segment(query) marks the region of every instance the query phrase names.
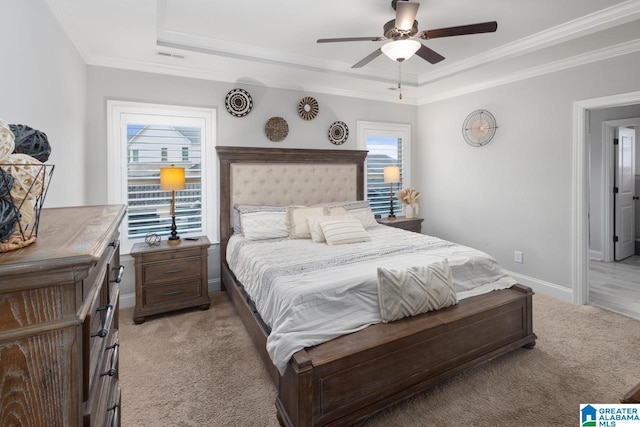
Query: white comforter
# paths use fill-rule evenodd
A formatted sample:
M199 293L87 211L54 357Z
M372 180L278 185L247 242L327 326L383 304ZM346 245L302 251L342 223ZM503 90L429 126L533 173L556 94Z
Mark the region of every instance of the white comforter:
M500 268L492 257L480 251L433 237L381 225L367 230L373 238L371 242L335 246L304 240L283 239L246 242L240 234L232 236L227 247L227 263L254 302L262 318L271 329L267 342L267 352L282 375L292 355L302 348L319 344L348 333L354 332L381 321L377 288L377 267L398 268L417 266L447 259L452 269L453 281L459 300L499 289L507 288L517 283Z

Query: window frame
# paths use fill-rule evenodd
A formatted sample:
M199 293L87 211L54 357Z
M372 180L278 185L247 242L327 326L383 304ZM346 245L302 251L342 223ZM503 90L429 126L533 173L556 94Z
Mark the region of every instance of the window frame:
M108 148L107 159L108 172L107 183L107 198L109 204L121 204L128 205L128 181L127 177L128 155L126 143L126 119L128 115L146 115L150 117L164 117L180 119L197 119L203 122L201 138L201 193L203 198L202 209L202 231L197 233L207 236L211 242L219 242L218 222L214 220L218 218L217 163L215 154L216 138L216 109L184 106L125 101L115 100L107 100L107 144ZM124 220L120 227L121 250L122 254L128 254L134 243L144 239L129 239L127 231L128 222ZM181 236L185 237L190 234L185 231ZM121 143L124 136L125 144Z
M357 148L361 150L367 150L367 137L374 137L402 138L403 153L402 157L401 174L402 180L399 184L394 184L394 195L399 189L411 187L411 173L410 169L411 147L411 124L383 122L365 121L356 121L357 133ZM368 180L367 165L365 161L365 175L364 190L365 198L368 198ZM401 208L404 215L405 204L400 203Z

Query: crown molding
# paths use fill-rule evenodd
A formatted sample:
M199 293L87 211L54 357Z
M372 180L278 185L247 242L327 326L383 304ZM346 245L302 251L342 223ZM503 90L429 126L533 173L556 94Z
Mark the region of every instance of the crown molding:
M640 0L629 0L619 4L584 16L499 47L440 68L435 71L422 74L418 77L418 86L446 78L459 73L473 69L490 62L501 60L508 57L515 57L529 53L582 36L636 20L640 18Z
M634 53L640 51L640 39L636 39L612 46L541 65L527 69L527 70L506 75L498 79L490 80L474 85L465 86L430 97L426 97L418 99L418 105L422 105L444 100L491 88L556 72L616 57Z
M90 50L84 41L80 33L77 23L66 2L61 2L53 0L44 0L45 3L58 22L64 32L73 44L85 63L88 63L91 56Z
M100 56L95 56L87 65L143 72L189 78L237 84L246 84L271 88L309 92L386 102L413 105L417 105L417 98L404 95L401 101L394 90L385 95L375 94L370 92L346 90L322 86L296 83L295 85L288 82L273 80L256 81L255 79L245 82L235 74L222 73L188 67L142 61Z

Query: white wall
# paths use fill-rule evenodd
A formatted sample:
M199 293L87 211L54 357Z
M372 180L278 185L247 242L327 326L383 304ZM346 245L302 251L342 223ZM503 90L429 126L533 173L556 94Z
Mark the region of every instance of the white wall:
M56 164L53 178L45 203L45 207L81 205L85 203L85 137L86 65L43 1L4 0L1 7L0 42L1 61L0 70L0 119L8 123L27 125L46 133L53 149L47 164Z
M637 72L640 67L640 54L636 53L522 81L418 107L418 142L413 151L414 183L424 196L421 213L425 218L422 231L484 250L494 256L503 267L515 273L533 279L570 299L572 283L572 151L573 101L635 91L640 88ZM465 143L461 134L461 125L467 114L480 107L494 112L499 126L494 140L484 148L473 148ZM514 263L514 250L523 250L524 264Z
M87 126L88 130L86 143L87 187L87 204L107 204L107 182L106 103L109 99L217 108L217 144L227 146L243 146L324 149L356 149L356 120L409 123L413 129L417 128L416 107L412 106L290 90L275 89L249 84L234 84L99 67L89 66L87 81ZM224 97L230 90L237 87L243 88L251 94L254 104L252 111L247 116L240 118L232 116L225 110ZM289 126L289 133L285 140L277 143L269 141L264 132L265 121L274 116L284 117ZM131 257L122 257L126 268L121 290L123 307L133 304L133 267ZM297 115L297 103L305 96L313 96L319 102L319 114L313 121L305 121ZM328 128L336 120L344 121L350 129L349 139L342 145L336 146L328 141ZM219 246L216 241L209 252L209 268L210 288L214 289L219 286Z

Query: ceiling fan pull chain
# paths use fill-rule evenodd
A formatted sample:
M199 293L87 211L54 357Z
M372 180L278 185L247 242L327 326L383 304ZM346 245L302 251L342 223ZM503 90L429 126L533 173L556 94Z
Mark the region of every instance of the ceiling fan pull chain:
M399 66L399 75L398 84L398 88L400 92L399 95L399 99L402 100L402 86L401 88L402 74L401 68L402 66L402 62L398 62Z

